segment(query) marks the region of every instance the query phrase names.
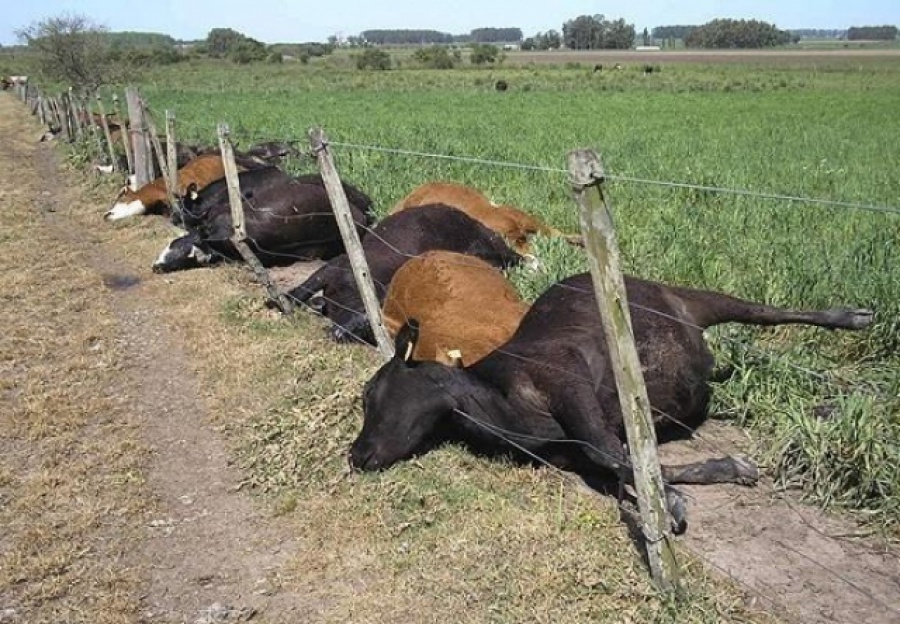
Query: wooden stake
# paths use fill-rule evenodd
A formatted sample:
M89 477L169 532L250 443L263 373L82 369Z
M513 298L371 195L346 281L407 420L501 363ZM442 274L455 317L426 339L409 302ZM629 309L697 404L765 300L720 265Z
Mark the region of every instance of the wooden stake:
M602 193L603 170L598 155L591 150L576 150L569 153L568 168L580 213L581 224L598 307L600 312L625 424L639 507L652 577L657 587L664 591L678 589L679 577L669 525L664 487L657 452L656 435L650 411L650 405L635 344L624 281L620 266L618 246L608 204Z
M119 171L119 168L117 160L109 126L101 96L98 91L96 95L96 100L101 121L101 124L106 142L107 149L113 172Z
M130 123L129 134L131 138L131 144L134 163L134 173L136 177L136 184L139 188L152 181L152 166L150 159L148 142L146 138L146 129L139 91L133 87L127 87L126 92L126 98Z
M394 345L383 323L380 305L349 205L339 176L327 146L327 138L321 129L311 128L308 133L310 144L316 154L322 178L340 230L358 289L362 297L366 313L368 317L381 355L384 360L390 360L394 354Z
M118 121L120 128L120 135L122 139L128 170L127 174L131 174L135 172L131 147L130 132L129 133L130 120L126 121L122 115L119 106L119 99L117 93L113 93L112 99L114 115Z
M243 204L237 167L234 156L234 151L229 136L228 124L220 123L217 130L228 190L233 226L233 233L231 241L242 257L255 273L257 280L265 286L269 298L276 303L283 314L290 314L293 310L293 303L286 295L280 292L270 278L266 270L246 242L246 235Z
M175 213L180 214L180 210L177 200L177 189L171 177L171 173L166 160L166 153L163 152L155 124L152 117L147 111L143 101L141 101L142 112L148 131L156 157L157 164L166 184L167 194L171 210Z
M166 154L169 176L167 179L170 185L169 193L172 204L172 209L175 214L181 215L182 209L179 196L178 177L177 148L175 127L176 123L174 111L169 110L165 110L166 124L167 154Z

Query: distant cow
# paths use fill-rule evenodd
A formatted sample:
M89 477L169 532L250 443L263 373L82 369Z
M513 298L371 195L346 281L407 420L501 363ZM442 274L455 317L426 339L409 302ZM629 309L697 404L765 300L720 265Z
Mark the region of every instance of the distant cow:
M507 90L508 88L508 83L504 80L497 80L495 84L495 90L498 91L502 92Z
M593 73L598 73L602 72L603 66L602 64L595 64L593 68Z
M454 182L439 181L426 183L416 188L393 207L391 215L415 206L436 203L446 204L462 211L504 237L519 254L529 253L531 237L538 233L553 236L560 236L575 244L582 244L582 238L578 235L567 235L547 225L535 217L524 212L513 206L495 204L477 189Z
M643 73L646 74L652 74L655 70L654 66L653 65L645 64L642 69Z
M116 220L143 214L161 214L167 216L171 214L165 178L161 176L136 191L123 188L112 207L103 217L108 220ZM224 166L220 154L207 154L193 159L177 172L178 182L177 194L184 197L191 188L195 193L225 176ZM262 166L255 163L243 163L238 165L239 170L256 169Z
M293 177L273 166L240 173L239 177L248 245L264 266L286 265L300 260L329 259L343 252L343 243L324 184L318 173ZM192 185L184 199L183 224L189 231L187 235L173 241L163 251L152 267L155 272L168 272L208 265L222 259L240 260L240 256L230 240L234 232L227 184L224 178L197 192ZM361 232L371 221L371 199L352 185L343 183L354 220Z
M301 153L297 149L288 143L272 141L255 144L246 149L239 152L239 155L248 158L252 158L270 164L276 165L280 163L283 158L290 155L297 156Z
M474 364L460 370L431 362L416 362L409 357L416 347L416 324L412 323L397 335L396 356L379 370L364 388L364 427L349 452L352 465L363 470L383 469L447 440L463 441L484 452L518 452L497 433L556 465L579 470L617 474L625 482L633 478L623 446L624 428L613 372L589 274L584 273L555 284L535 302L508 343ZM769 325L800 323L835 329L862 329L871 323L872 312L861 309L837 309L821 311L792 311L737 299L718 293L664 285L631 277L625 277L634 334L657 430L694 427L706 417L711 392L708 383L715 362L702 336L707 327L730 322ZM688 466L664 467L663 475L668 483L756 482L756 467L729 457ZM671 491L670 507L678 531L685 529L682 503ZM564 444L561 440L579 440L581 444Z
M428 360L450 365L471 365L504 343L512 336L528 309L513 286L497 268L476 257L445 251L430 251L420 257L409 260L393 276L383 306L384 323L390 334L394 337L411 317L419 321L419 338L413 357L417 360Z
M498 234L457 209L442 204L433 204L413 208L388 216L378 223L362 240L363 249L379 300L383 300L394 275L407 260L431 250L446 250L476 256L497 267L507 267L519 262L522 258L510 248ZM322 291L322 313L334 323L331 333L334 340L345 341L359 340L374 343L374 338L346 254L333 259L287 294L299 303L307 303L317 292Z

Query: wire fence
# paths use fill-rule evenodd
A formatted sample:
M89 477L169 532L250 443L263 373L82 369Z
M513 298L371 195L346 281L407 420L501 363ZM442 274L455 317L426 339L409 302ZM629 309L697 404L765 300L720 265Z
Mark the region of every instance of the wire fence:
M784 203L798 203L900 215L900 208L888 206L701 185L607 174L605 178L612 181L744 196ZM632 466L625 455L614 455L584 440L542 438L503 428L478 418L463 410L455 409L455 413L547 468L567 482L583 484L572 475L554 466L552 462L529 449L523 442L566 444L587 448L630 471ZM350 150L366 150L407 157L440 159L479 165L558 174L569 174L563 169L461 156L447 155L345 142L331 141L329 145ZM782 543L779 545L810 561L856 592L892 613L900 614L900 610L808 554ZM616 388L559 366L515 353L500 346L495 351L557 372L576 382L600 387L615 394ZM653 407L654 415L682 429L691 436L701 441L713 451L726 456L730 454L696 430L670 414ZM706 328L669 313L629 301L630 308L651 314L700 332ZM383 237L372 225L356 222L359 228L400 256L411 259L422 255L407 252ZM780 602L755 587L748 586L723 567L704 557L706 563L774 606L783 607ZM259 251L272 256L286 259L307 260L303 256L289 252L268 249L258 240L249 235L248 239ZM361 309L322 294L317 297L331 306L365 316ZM373 348L367 336L361 335L352 328L339 326L345 335ZM826 375L783 361L786 365L823 381L834 381ZM255 205L252 197L244 195L245 210L263 213L266 209ZM299 219L333 216L326 211L286 217ZM304 301L291 297L301 306L319 316L326 318L321 311ZM558 287L570 289L584 295L593 295L593 291L557 283ZM620 512L631 515L635 512L618 500ZM383 293L388 291L389 283L375 281ZM750 346L736 339L721 336L743 347ZM203 214L187 212L191 218L200 219ZM660 536L644 535L648 541L657 540ZM285 143L299 143L300 139L283 139ZM210 239L210 242L226 242L228 239ZM666 487L674 489L673 484L666 482ZM768 357L778 357L761 350ZM349 272L349 267L336 267Z

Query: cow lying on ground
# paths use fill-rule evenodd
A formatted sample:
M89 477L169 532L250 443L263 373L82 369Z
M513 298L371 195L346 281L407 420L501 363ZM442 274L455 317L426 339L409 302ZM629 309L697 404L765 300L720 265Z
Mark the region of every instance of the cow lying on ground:
M508 343L476 363L460 370L431 362L417 362L409 357L416 345L415 324L411 324L397 336L397 355L380 369L364 388L364 425L350 452L351 465L364 470L383 469L446 440L459 440L485 452L513 452L512 446L496 435L498 431L527 450L563 467L592 472L611 472L627 482L633 477L623 448L624 428L613 374L589 274L579 274L555 284L535 302ZM800 323L835 329L862 329L871 323L873 313L867 310L792 311L744 301L718 293L664 285L635 278L625 278L634 331L657 431L683 426L694 427L706 418L710 394L709 381L714 362L703 336L703 329L722 323L735 322L762 325ZM729 457L698 464L663 468L663 475L668 483L756 482L756 467ZM683 506L671 490L670 506L677 530L684 530ZM583 441L579 444L560 443L563 439Z
M135 191L123 186L113 206L103 217L108 220L116 220L143 214L161 214L169 217L171 211L164 177L161 176ZM225 177L224 166L220 154L207 154L195 158L178 170L178 184L177 195L182 196L187 194L189 188L198 191ZM239 170L257 169L263 166L256 163L240 161L238 165Z
M383 301L394 274L409 259L431 250L441 249L476 256L497 267L505 267L518 263L522 258L509 248L499 235L462 212L446 205L436 204L416 207L386 217L362 238L362 244L379 300ZM306 303L319 291L323 292L321 312L334 323L331 334L335 340L360 340L374 344L374 338L346 255L342 255L329 262L287 294L299 303Z
M478 190L464 185L452 182L429 182L416 188L394 206L391 212L393 214L412 207L425 204L440 203L455 207L502 235L519 254L529 253L529 239L538 233L550 236L561 236L573 244L584 245L580 235L567 235L545 224L537 218L509 205L496 205Z
M264 266L291 264L298 260L329 259L344 251L343 244L329 199L320 176L316 174L293 177L273 166L239 173L248 245ZM183 223L190 233L169 244L152 266L155 272L167 272L207 265L222 259L240 260L240 256L230 240L234 232L226 180L216 181L199 192L192 186L184 198ZM371 200L361 191L345 183L344 188L355 221L361 230L371 222Z
M513 286L498 269L477 257L446 251L430 251L419 257L408 260L396 273L391 281L383 306L384 323L391 336L395 336L411 317L419 321L419 338L412 356L417 360L427 360L449 365L471 365L504 343L512 336L528 309Z

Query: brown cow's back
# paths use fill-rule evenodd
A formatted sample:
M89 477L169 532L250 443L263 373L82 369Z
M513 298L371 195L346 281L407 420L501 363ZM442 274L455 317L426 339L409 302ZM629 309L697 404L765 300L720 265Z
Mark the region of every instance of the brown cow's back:
M434 203L442 203L458 209L505 237L517 252L526 254L529 250L529 238L538 233L550 235L559 233L538 219L512 206L493 204L485 195L473 188L453 182L429 182L418 187L393 207L391 214L416 206Z
M393 337L408 319L413 317L420 322L420 336L414 355L415 359L436 361L448 365L455 364L449 352L455 350L460 352L463 365L467 366L477 361L507 341L515 331L528 308L516 291L500 271L479 258L446 251L432 251L406 262L395 274L383 306L385 324Z

